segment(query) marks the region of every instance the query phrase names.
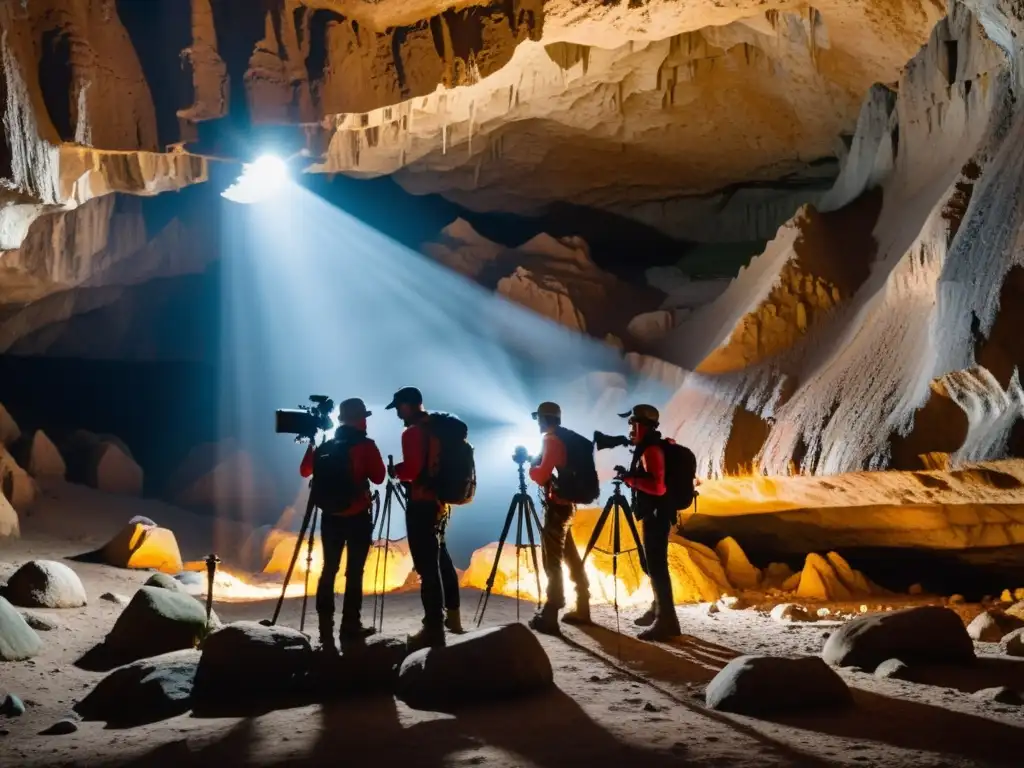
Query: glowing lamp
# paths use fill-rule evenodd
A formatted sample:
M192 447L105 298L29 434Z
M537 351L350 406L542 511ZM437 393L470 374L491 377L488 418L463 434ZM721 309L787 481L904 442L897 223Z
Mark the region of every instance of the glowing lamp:
M266 201L277 195L289 182L289 168L282 158L269 154L259 156L253 163L243 164L243 170L236 182L222 193L223 197L236 203L251 204Z

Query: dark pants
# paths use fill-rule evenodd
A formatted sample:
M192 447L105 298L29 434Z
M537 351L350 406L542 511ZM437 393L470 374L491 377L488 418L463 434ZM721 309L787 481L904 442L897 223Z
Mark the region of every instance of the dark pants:
M543 566L547 579L546 603L557 608L565 607L562 567L563 558L576 588L578 600L589 600L589 586L581 558L571 534L572 505L555 503L549 501L546 505L542 531L542 552Z
M342 621L346 624L356 624L360 623L364 567L372 541L372 518L367 512L347 517L324 515L321 521L321 536L323 555L323 564L316 595L316 608L318 615L333 617L335 609L334 602L334 585L343 551L347 547L346 581L343 605Z
M424 610L424 625L438 627L444 622L444 609L458 610L460 606L458 575L444 541L442 520L439 513L439 506L436 502L412 501L407 506L406 523L409 545L414 567L419 575L421 583L421 598Z
M655 609L658 615L675 615L674 602L668 562L668 551L669 535L674 522L673 517L656 511L644 516L642 523L642 537L648 572L655 598Z

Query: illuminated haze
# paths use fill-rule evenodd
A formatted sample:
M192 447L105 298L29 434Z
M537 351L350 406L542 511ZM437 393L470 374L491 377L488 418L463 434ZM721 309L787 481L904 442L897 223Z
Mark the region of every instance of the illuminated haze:
M224 201L224 275L222 309L221 431L235 436L262 467L270 468L285 498L305 504L297 469L303 449L285 435L274 434L274 410L307 403L309 394L327 394L337 403L348 397L363 397L372 413L367 430L384 454L400 459L401 421L385 407L394 391L409 384L422 390L427 409L453 412L467 422L476 452L478 491L474 504L454 509L447 540L457 562L464 567L474 549L496 539L518 481L511 452L519 443L536 452L541 438L531 413L542 399L561 403L565 425L589 436L594 429L622 434L626 424L613 413L625 404L626 367L618 351L530 312L418 254L286 178L273 195L250 194L242 179L229 193L245 205ZM255 525L274 522L284 504L268 497L243 511ZM623 450L601 454L603 467L629 459ZM400 509L392 522L392 539L406 535Z

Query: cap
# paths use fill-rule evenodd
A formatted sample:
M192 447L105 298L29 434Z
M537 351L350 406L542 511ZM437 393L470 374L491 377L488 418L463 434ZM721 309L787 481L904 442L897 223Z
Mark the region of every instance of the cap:
M536 411L532 414L532 418L536 421L540 415L541 416L561 419L561 410L559 405L553 402L542 402L538 407Z
M416 406L421 406L423 403L423 398L421 393L416 387L403 387L396 392L393 397L391 403L386 406L388 410L397 408L400 405L404 404Z
M657 426L660 420L660 415L658 410L653 406L646 404L637 404L628 412L617 414L623 418L627 418L631 421L638 421Z
M354 420L368 417L373 414L366 409L364 401L358 398L350 398L341 402L339 408L339 412L341 420Z

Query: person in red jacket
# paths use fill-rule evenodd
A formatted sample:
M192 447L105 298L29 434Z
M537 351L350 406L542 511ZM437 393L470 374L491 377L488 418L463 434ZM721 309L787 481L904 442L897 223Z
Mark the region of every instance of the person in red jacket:
M406 427L402 436L402 461L394 467L394 476L407 487L406 524L410 553L421 582L421 599L424 611L423 628L407 638L410 649L445 643L445 628L456 633L462 632L458 575L446 546L444 533L448 515L447 507L439 501L430 484L431 466L439 456L440 442L431 435L428 426L430 416L424 408L422 393L414 387L405 387L396 392L387 409L394 409Z
M563 560L568 568L576 590L576 608L566 613L562 620L568 623L590 624L589 586L582 561L570 531L574 505L558 497L554 481L557 471L564 471L568 458L565 443L559 436L561 421L560 405L552 402L540 403L533 416L544 436L540 461L529 470L530 479L545 490L544 517L541 535L543 566L548 581L544 607L529 621L532 629L551 634L558 632L558 612L565 604L562 566Z
M632 467L623 477L624 484L635 491L634 515L642 522L642 540L654 596L653 606L635 622L648 628L639 633L638 638L646 640L666 640L681 634L675 607L668 564L668 548L670 531L677 518L677 510L665 508L659 501L666 493L665 456L661 446L662 438L658 428L661 414L653 406L642 404L619 416L629 419L631 443L635 446Z
M370 485L384 482L386 474L384 462L376 444L366 436L367 419L371 414L359 398L344 400L339 406L341 423L333 438L315 449L310 444L299 467L302 477L313 475L315 466L325 471L350 473L347 481L343 478L338 485L346 490L345 498L340 500L334 508L321 509L321 536L323 563L316 594L316 603L322 647L326 650L335 650L333 635L335 604L334 588L343 551L348 548L340 637L340 641L357 640L373 633L373 628L364 627L361 622L363 571L372 542L372 526ZM318 457L336 450L338 461L318 463ZM321 482L333 482L336 478L320 478Z

